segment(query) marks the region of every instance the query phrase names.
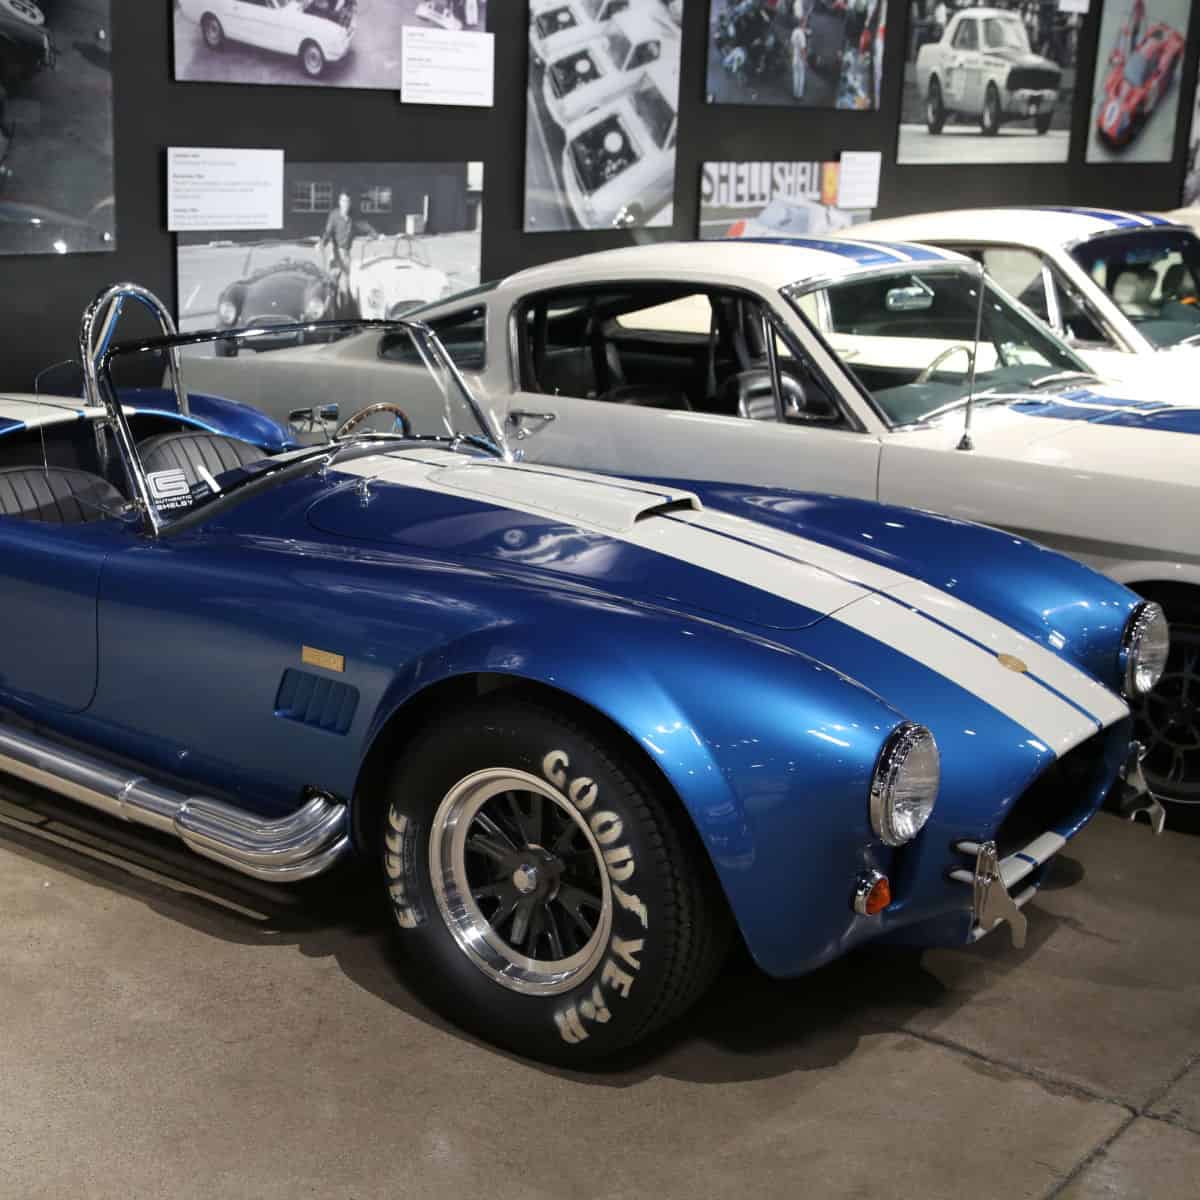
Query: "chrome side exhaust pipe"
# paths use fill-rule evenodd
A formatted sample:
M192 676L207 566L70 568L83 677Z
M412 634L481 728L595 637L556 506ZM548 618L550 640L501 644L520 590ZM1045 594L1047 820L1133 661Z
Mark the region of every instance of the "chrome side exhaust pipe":
M123 820L172 834L198 854L260 880L281 883L307 879L328 869L350 850L346 805L316 795L283 819L268 820L209 797L190 796L137 775L128 774L88 755L24 731L0 726L0 770Z

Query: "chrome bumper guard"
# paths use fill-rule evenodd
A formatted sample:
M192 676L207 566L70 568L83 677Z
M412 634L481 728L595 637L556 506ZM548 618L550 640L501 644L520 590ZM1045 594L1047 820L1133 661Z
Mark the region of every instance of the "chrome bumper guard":
M1036 885L1029 885L1018 891L1013 890L1065 845L1067 840L1055 832L1045 832L1023 848L999 859L995 841L955 843L955 851L974 858L973 869L959 868L949 871L951 880L971 886L973 890L973 920L970 940L975 941L991 932L1004 921L1009 924L1014 948L1024 948L1027 932L1027 920L1021 910L1037 891ZM1165 810L1147 786L1141 764L1146 752L1140 743L1132 742L1119 778L1120 791L1119 814L1132 822L1140 813L1146 815L1155 834L1161 833L1165 826Z
M1135 821L1138 815L1145 814L1149 823L1155 834L1161 834L1165 827L1166 812L1163 805L1151 791L1146 781L1142 765L1147 750L1141 743L1134 741L1130 745L1127 757L1120 776L1120 798L1118 802L1118 812L1128 820Z

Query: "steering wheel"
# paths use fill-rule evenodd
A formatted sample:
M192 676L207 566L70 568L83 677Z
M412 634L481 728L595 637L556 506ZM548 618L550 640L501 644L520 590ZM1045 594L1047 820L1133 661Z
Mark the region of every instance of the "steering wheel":
M973 360L974 352L972 348L962 343L957 343L940 352L919 374L913 382L922 384L928 381L932 375L945 361L958 352L964 352L968 358L968 364Z
M410 421L405 411L395 404L388 402L380 402L368 406L355 413L339 426L334 435L335 440L340 439L347 436L367 418L380 412L390 412L394 414L403 437L412 437L412 429Z

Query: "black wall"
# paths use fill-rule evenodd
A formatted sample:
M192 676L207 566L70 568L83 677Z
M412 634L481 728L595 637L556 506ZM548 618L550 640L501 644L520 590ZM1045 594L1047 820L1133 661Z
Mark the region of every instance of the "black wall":
M708 106L703 102L708 0L686 0L675 228L654 233L522 234L526 49L526 0L497 0L489 17L496 36L496 106L491 110L403 107L391 93L312 88L277 88L172 82L171 0L112 0L118 250L112 254L0 259L0 390L28 388L37 369L75 353L78 317L91 295L118 278L138 281L175 304L174 239L165 229L165 148L169 145L283 147L290 159L308 161L484 160L484 278L528 265L642 238L693 237L696 229L700 164L706 159L827 159L844 149L883 149L885 161L879 216L931 208L1002 203L1079 203L1141 208L1171 208L1179 203L1188 123L1196 80L1197 36L1193 31L1180 84L1180 119L1172 164L1088 167L1083 160L1102 0L1093 0L1081 37L1071 160L1067 165L897 167L894 163L907 17L905 0L890 0L883 112L870 113Z

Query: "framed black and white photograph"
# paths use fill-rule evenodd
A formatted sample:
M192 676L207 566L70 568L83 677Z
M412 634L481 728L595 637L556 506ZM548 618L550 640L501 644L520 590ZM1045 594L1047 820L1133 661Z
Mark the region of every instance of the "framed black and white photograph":
M879 108L888 0L710 0L706 98L710 103L871 110Z
M819 237L871 219L872 210L843 208L839 204L840 164L836 162L726 161L706 162L702 165L699 228L700 240L748 237Z
M1083 18L1075 4L1052 0L995 0L986 7L947 0L909 0L906 51L897 162L906 164L1066 162L1069 154L1071 117L1076 98L1078 43Z
M529 232L666 226L672 224L677 137L682 0L530 0L524 230Z
M401 91L405 28L482 34L487 28L488 0L174 0L175 78L180 81L228 82L275 85L313 85ZM455 72L455 59L451 56L444 65L448 77Z
M335 319L394 319L423 305L480 283L483 180L483 163L288 163L285 167L284 228L277 233L179 234L177 257L179 326L182 330L256 328ZM291 335L276 341L262 335L253 343L257 351L296 345ZM236 342L216 343L216 353L235 353Z
M114 250L116 234L113 175L113 122L109 0L52 0L44 6L37 0L0 0L0 255L57 254Z
M1180 84L1187 41L1192 0L1107 0L1103 8L1089 122L1086 161L1091 162L1169 162L1173 155L1180 100Z

